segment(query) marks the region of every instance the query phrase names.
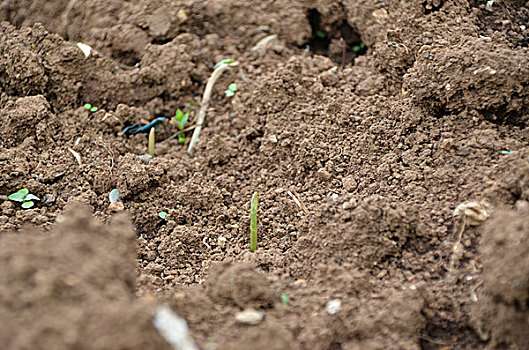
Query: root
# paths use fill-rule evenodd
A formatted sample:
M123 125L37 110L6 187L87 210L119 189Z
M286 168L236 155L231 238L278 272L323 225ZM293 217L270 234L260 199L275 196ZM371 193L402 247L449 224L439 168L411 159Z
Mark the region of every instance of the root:
M208 80L203 96L200 110L198 116L197 122L187 151L188 155L191 157L193 156L195 147L199 140L201 130L205 119L206 113L208 109L213 87L215 83L224 71L240 64L236 60L235 62L227 63L222 64L215 69Z

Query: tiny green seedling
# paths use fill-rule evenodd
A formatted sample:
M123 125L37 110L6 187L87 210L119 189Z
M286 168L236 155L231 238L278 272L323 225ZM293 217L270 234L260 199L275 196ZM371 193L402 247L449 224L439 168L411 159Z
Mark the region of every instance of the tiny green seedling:
M23 188L16 192L8 196L8 199L14 201L23 203L21 204L22 208L27 209L28 209L34 206L34 202L32 201L36 200L38 201L41 199L30 193L28 189Z
M316 33L316 36L319 38L323 39L327 36L326 32L322 30L318 30Z
M515 152L514 150L504 150L500 152L504 155L508 155L511 154Z
M185 113L182 110L178 109L175 115L172 119L172 121L178 128L180 130L178 134L178 142L182 144L186 142L186 138L184 134L184 132L185 126L189 118L189 111L190 107Z
M119 198L120 193L118 189L113 189L109 194L109 199L110 203L121 202L121 200Z
M150 130L149 134L148 143L148 154L152 157L154 157L155 147L155 129L153 126Z
M229 85L228 89L224 92L227 97L232 97L234 96L237 89L237 84L235 83L233 83Z
M83 107L87 110L91 112L95 112L98 111L98 107L94 106L91 106L93 105L86 103Z
M352 51L356 54L358 54L366 48L365 42L364 44L363 42L359 44L352 47Z
M288 306L289 298L286 294L285 294L280 294L280 299L282 304L286 306L287 304Z
M167 213L164 211L160 211L158 214L158 215L162 220L167 221L168 221L167 218Z
M251 202L250 219L250 250L253 254L257 248L257 217L258 199L258 195L256 191L253 195Z
M227 59L224 59L218 62L214 67L215 69L220 66L224 64L227 64L235 62L235 59L231 58Z

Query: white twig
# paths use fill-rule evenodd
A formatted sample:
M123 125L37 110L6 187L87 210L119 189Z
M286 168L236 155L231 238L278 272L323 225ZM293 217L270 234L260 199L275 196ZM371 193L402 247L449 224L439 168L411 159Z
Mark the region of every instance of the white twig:
M82 162L80 154L72 149L73 148L68 148L68 150L75 158L79 165L80 167L82 164Z
M222 64L215 69L208 80L203 96L200 109L197 120L196 126L189 145L187 152L189 156L193 156L194 149L199 140L201 130L205 119L206 113L208 109L211 96L214 84L223 72L228 69L235 66L239 65L239 62L235 61L236 62L226 63Z
M291 191L287 191L287 193L292 199L295 203L304 213L308 215L309 213L307 209L303 204Z

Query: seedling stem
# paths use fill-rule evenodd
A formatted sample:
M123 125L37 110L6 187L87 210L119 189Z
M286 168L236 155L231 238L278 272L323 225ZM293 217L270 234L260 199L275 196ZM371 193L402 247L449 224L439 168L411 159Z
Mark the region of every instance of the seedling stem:
M155 143L155 129L156 128L152 127L149 133L148 146L148 154L152 156L150 157L154 157Z
M251 202L251 211L250 215L251 219L250 224L250 234L251 232L250 241L250 250L253 254L257 248L257 216L258 198L258 194L256 191L253 195Z

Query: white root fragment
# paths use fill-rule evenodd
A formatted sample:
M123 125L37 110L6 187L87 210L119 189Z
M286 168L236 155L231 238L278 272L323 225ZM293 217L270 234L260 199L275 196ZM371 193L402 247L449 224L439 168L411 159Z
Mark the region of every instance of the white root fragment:
M273 34L265 37L259 41L256 45L251 48L251 51L254 52L261 54L265 53L269 48L273 48L277 43L277 38L278 38L277 34Z
M68 148L68 150L75 158L78 163L79 166L83 165L82 164L82 160L80 154L72 149L73 148Z
M454 244L450 258L449 265L449 271L452 271L456 266L463 255L464 249L463 245L461 243L462 236L466 226L477 226L484 222L490 215L490 207L488 203L484 201L477 202L472 201L461 204L457 206L453 213L454 218L460 218L461 222L456 242ZM454 230L456 229L457 225L454 225Z
M187 152L189 156L193 156L195 147L199 140L201 131L209 105L210 100L214 84L225 70L226 70L239 65L239 62L235 61L236 62L226 63L222 64L215 69L208 80L203 96L197 120L196 126L193 133Z
M291 197L294 202L304 213L308 215L309 214L308 210L300 200L298 199L296 195L294 195L291 191L287 191L287 194Z

